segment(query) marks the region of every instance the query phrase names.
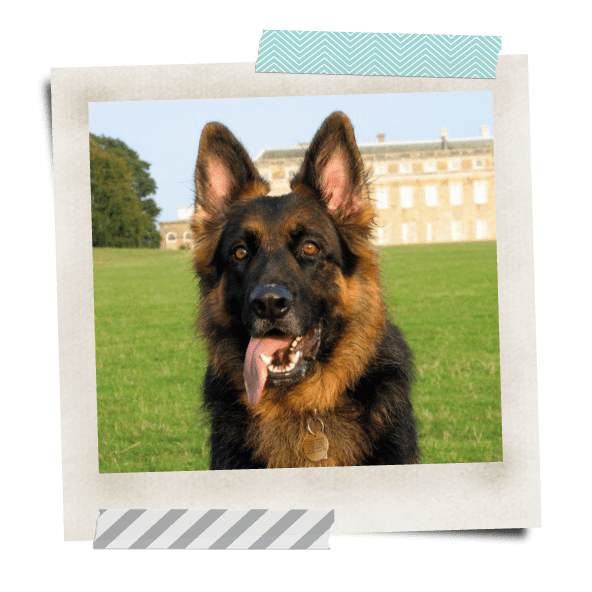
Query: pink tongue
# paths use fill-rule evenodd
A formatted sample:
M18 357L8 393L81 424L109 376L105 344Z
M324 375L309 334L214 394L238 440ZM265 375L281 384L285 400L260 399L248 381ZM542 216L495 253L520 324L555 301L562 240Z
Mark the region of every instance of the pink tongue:
M286 348L291 343L291 339L287 338L251 338L248 347L245 359L244 368L244 377L247 394L249 401L252 405L257 405L264 387L267 378L268 372L267 364L260 358L261 354L270 357L277 351Z

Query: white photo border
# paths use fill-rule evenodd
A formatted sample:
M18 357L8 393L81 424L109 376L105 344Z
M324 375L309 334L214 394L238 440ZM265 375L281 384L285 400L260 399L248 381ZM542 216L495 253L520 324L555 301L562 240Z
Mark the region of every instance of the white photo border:
M538 425L530 141L527 56L499 56L496 79L409 78L377 76L274 74L256 73L254 63L54 69L51 74L53 153L56 240L65 540L93 540L99 509L145 508L150 509L191 508L335 509L334 533L519 528L541 526L540 478ZM88 133L88 102L360 94L477 91L493 92L499 311L503 446L503 462L458 464L237 471L99 474L98 459L93 283Z

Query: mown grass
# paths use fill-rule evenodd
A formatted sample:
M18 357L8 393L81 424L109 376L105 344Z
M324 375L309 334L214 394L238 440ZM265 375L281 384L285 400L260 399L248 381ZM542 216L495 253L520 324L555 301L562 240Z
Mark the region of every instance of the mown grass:
M388 247L382 253L383 286L391 317L402 329L414 353L416 364L416 380L413 392L413 402L419 429L423 463L493 462L502 460L501 399L500 380L496 245L493 241L436 245L415 245Z
M173 471L207 469L206 428L199 415L199 389L206 361L204 350L194 335L197 295L197 285L192 273L189 254L185 251L94 249L95 338L97 367L97 393L100 472Z
M192 274L189 252L184 251L94 249L95 334L96 338L99 472L185 471L207 469L207 428L200 413L200 389L206 364L205 347L194 335L194 320L197 313L197 284ZM386 247L382 252L383 285L391 317L403 330L415 354L417 375L413 396L424 463L490 462L502 460L496 258L495 242Z

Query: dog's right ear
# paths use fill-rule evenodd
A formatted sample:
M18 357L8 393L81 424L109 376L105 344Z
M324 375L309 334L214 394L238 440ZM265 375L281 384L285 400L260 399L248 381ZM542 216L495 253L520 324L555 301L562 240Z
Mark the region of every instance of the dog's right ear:
M198 157L195 170L196 202L196 211L201 211L203 216L214 217L225 212L230 203L241 196L266 195L269 191L269 185L259 174L244 147L230 131L227 127L219 123L213 122L207 124L203 129L200 141Z
M337 211L347 215L359 210L368 197L368 189L362 156L357 145L352 124L348 117L342 112L336 111L326 118L315 135L306 152L300 170L290 183L293 190L299 188L304 191L309 188L319 195L330 210Z

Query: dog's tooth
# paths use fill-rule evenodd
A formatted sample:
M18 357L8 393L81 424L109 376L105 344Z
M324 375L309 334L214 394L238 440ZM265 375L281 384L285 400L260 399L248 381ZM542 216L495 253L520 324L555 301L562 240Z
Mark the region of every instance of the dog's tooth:
M297 342L296 338L292 343L291 346L292 348L296 347L297 343Z
M268 367L271 363L272 359L272 357L266 355L262 353L261 352L260 357L264 362Z

